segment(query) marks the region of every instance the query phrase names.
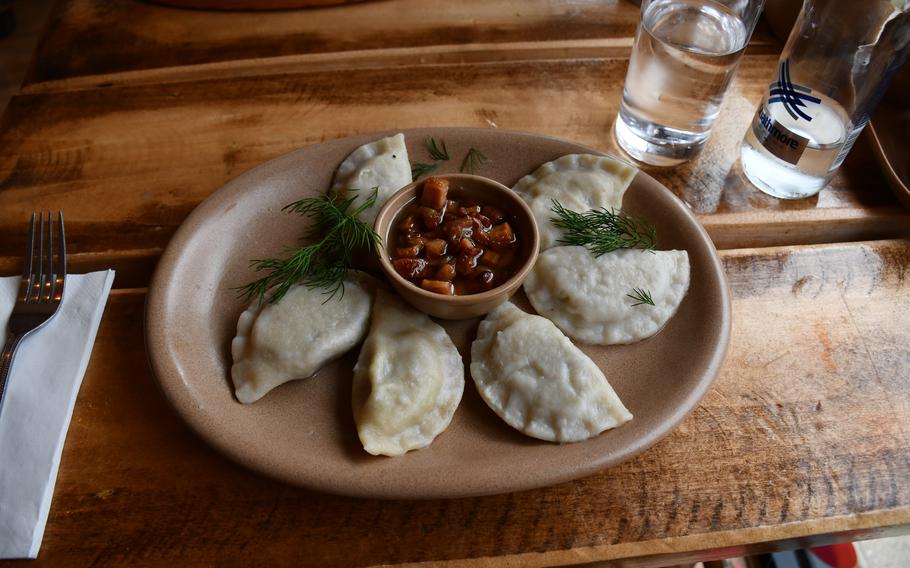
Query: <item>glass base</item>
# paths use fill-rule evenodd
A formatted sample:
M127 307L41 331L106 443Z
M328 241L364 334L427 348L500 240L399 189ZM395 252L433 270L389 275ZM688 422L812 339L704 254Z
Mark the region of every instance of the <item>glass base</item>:
M746 144L742 144L740 156L743 174L754 186L764 193L778 199L795 200L811 197L819 193L826 184L830 176L814 176L801 172L796 168L764 154L752 148Z
M635 160L654 166L674 166L685 162L697 156L708 140L708 132L688 132L662 126L654 123L639 121L620 111L614 123L614 132L618 146Z

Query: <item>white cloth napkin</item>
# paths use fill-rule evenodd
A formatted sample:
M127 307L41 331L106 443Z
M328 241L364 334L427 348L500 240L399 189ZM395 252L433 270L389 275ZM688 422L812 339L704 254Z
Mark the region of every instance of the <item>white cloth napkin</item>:
M63 301L54 318L20 343L7 384L7 392L0 415L0 558L36 558L42 539L54 489L62 450L75 403L115 273L110 270L81 275L68 275ZM0 346L6 341L8 320L18 291L20 277L0 278Z

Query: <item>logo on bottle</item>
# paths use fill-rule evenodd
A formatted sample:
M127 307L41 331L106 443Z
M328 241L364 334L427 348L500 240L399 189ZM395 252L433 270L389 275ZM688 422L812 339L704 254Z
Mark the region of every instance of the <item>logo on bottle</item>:
M752 130L759 143L772 154L783 161L796 165L807 147L809 139L792 131L774 118L775 113L771 111L771 105L780 103L795 122L801 119L811 122L813 118L805 112L812 105L819 104L822 100L811 95L811 88L793 83L790 77L790 64L788 59L780 63L778 82L770 84L768 101L758 109L752 125Z
M812 90L807 87L792 83L790 76L790 63L788 58L780 63L778 81L770 85L768 104L779 103L783 104L785 109L792 118L797 121L801 118L811 122L812 118L802 110L808 107L808 104L821 104L821 99L810 95Z

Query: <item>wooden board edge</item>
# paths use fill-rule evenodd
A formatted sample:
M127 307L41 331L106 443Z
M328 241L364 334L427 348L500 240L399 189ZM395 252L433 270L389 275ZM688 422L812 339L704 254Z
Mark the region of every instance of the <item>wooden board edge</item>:
M159 248L67 254L68 272L74 274L86 273L101 270L114 269L116 273L113 285L115 289L144 289L148 283L163 249ZM0 276L17 276L21 274L22 266L22 257L0 256Z
M582 59L628 59L634 38L623 38L461 44L373 49L291 55L237 60L83 76L43 82L26 82L21 89L21 94L31 94L125 86L156 84L231 78L340 70L411 66L478 64L509 61L573 60ZM750 45L747 56L776 54L780 47L774 43L757 43Z
M566 550L515 554L506 556L396 564L400 567L490 568L504 566L520 566L528 568L543 568L551 566L583 566L594 568L598 566L652 568L671 565L683 562L721 559L730 557L867 539L910 534L910 506L892 510L864 513L806 522L790 523L780 526L752 528L700 534L656 540L575 548Z
M752 213L698 215L699 220L705 228L718 250L834 244L849 242L888 240L910 237L910 228L907 211L899 207L860 210L822 209L804 211L799 219L788 218L786 212L768 211L756 211Z

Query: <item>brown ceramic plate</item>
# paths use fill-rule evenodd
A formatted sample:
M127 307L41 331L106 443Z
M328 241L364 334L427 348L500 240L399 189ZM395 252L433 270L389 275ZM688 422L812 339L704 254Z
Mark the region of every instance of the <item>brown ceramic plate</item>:
M395 458L371 457L361 449L350 410L352 371L358 349L322 369L315 377L282 385L251 406L235 401L229 376L230 346L238 315L245 308L231 289L252 279L248 259L267 257L296 242L304 230L300 217L280 212L282 205L326 190L337 165L356 147L395 132L362 135L310 146L271 161L231 181L196 208L179 229L160 260L149 291L146 321L149 358L166 396L191 427L216 448L246 466L285 481L332 493L381 498L446 498L510 492L558 483L594 473L634 457L672 431L700 401L719 371L729 339L731 310L722 268L710 239L685 205L654 179L640 172L625 195L624 210L650 219L657 226L660 249L687 249L691 262L691 287L677 313L657 336L630 346L581 347L602 369L635 418L626 425L579 444L558 445L527 438L507 426L483 403L468 376L463 400L449 428L427 448ZM455 172L468 147L478 147L491 161L477 172L510 186L543 163L569 153L597 153L579 144L536 135L488 129L433 128L404 131L411 160L426 160L425 136L443 137L453 158L438 171ZM469 346L475 335L478 319L458 322L442 322L469 365ZM527 311L529 307L520 292L514 300Z
M910 148L907 143L910 138L910 104L903 107L885 102L873 113L873 117L868 126L871 135L873 150L892 190L906 208L910 208Z

